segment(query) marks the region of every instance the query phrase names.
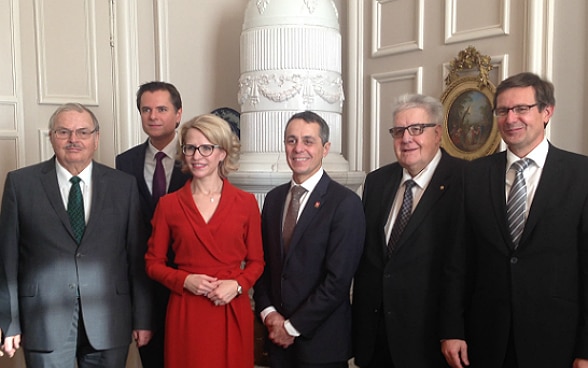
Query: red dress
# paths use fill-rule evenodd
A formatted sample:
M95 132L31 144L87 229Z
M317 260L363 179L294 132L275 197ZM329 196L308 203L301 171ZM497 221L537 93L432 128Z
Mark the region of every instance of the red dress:
M147 274L171 290L166 318L165 343L165 366L169 368L240 367L252 368L254 364L254 352L253 313L247 292L262 273L264 265L261 237L261 224L258 203L253 195L238 189L224 179L222 195L216 211L206 224L192 198L191 181L178 191L161 198L152 219L153 229L145 258ZM236 279L243 289L243 295L235 298L226 306L215 306L207 297L192 294L183 288L185 278L191 273L208 275L223 279ZM166 266L169 243L174 248L176 269Z

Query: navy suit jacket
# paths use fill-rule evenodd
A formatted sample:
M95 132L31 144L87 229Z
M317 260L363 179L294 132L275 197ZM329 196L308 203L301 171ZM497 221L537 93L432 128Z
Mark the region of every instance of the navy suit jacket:
M90 213L81 243L76 242L58 185L55 162L54 158L47 161L11 172L7 175L0 214L0 257L5 273L0 273L0 284L7 282L9 295L1 294L0 300L10 300L10 324L6 332L7 337L22 334L25 349L52 351L66 340L70 331L74 306L78 297L82 307L81 311L90 345L99 350L125 346L130 343L132 329L151 329L151 284L145 273L144 256L146 245L136 183L132 177L124 173L94 162L92 173L92 196Z
M312 192L294 230L288 254L283 254L281 227L285 202L290 186L290 182L277 187L267 194L262 211L262 227L263 243L266 266L263 274L256 284L254 296L257 313L269 306L274 306L301 334L290 348L295 349L297 357L300 361L314 364L345 361L351 357L351 321L350 290L351 282L362 252L365 230L365 223L360 199L355 193L332 180L325 172ZM281 347L271 344L270 351Z
M364 253L354 281L353 298L353 315L355 362L360 366L367 366L373 357L378 327L384 317L390 352L395 367L445 367L446 363L440 351L438 329L438 307L442 290L441 276L446 252L456 238L460 201L463 189L463 169L465 161L454 158L442 150L442 157L429 183L397 244L391 257L386 260L385 251L388 240L385 233L385 228L396 193L399 189L403 171L399 163L387 165L369 174L365 181L363 199L367 227Z
M459 338L467 341L471 365L477 367L497 367L502 365L512 328L519 367L571 367L574 357L588 358L588 203L588 158L558 149L550 144L547 156L518 248L514 249L507 225L505 191L506 153L503 152L474 161L467 168L465 178L465 239L453 250L448 275L443 314L443 338Z

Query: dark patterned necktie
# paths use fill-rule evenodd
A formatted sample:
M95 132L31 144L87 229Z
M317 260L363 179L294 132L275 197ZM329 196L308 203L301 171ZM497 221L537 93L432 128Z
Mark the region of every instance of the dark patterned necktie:
M297 185L291 188L291 199L288 208L286 216L284 221L282 233L284 248L284 255L288 252L289 247L295 226L296 226L297 219L300 206L300 200L302 196L307 190L301 186Z
M515 179L510 189L509 196L507 203L507 216L511 237L513 241L515 249L518 247L521 236L524 229L526 218L525 220L526 211L527 193L525 180L522 172L530 165L532 159L525 158L515 162L511 165L511 169L516 171Z
M79 245L80 244L85 228L85 216L83 198L80 186L81 178L74 176L69 180L72 184L69 193L67 210L76 241Z
M166 176L162 161L166 154L163 152L157 152L155 156L156 162L155 170L154 172L152 186L152 196L155 202L157 202L161 196L165 195L167 190L166 185Z
M387 245L387 255L391 256L393 250L396 243L399 239L407 224L412 212L413 199L412 188L417 184L412 180L408 180L404 183L405 189L402 204L399 212L393 226L388 244Z

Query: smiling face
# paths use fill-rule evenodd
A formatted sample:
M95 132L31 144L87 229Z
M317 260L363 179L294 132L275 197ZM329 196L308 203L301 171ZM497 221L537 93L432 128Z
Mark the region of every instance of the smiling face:
M440 146L442 130L440 124L433 127L424 128L423 133L412 137L406 129L402 138L393 138L395 154L400 165L404 168L414 177L424 169L434 157L438 151ZM414 124L431 122L429 114L422 108L412 108L400 111L395 115L394 127L405 127Z
M175 130L181 120L182 110L181 108L176 111L171 99L170 93L166 90L157 90L152 92L148 91L144 92L141 96L139 108L140 112L143 130L150 138L152 144L158 149L162 149L175 137Z
M221 148L214 148L212 154L206 157L202 156L198 150L195 151L194 155L190 156L184 155L184 161L192 175L196 179L201 179L215 175L220 177L219 170L219 163L226 158L226 152ZM213 145L199 129L191 128L186 132L184 145L189 145L198 146L206 144L207 145Z
M81 130L93 131L95 127L91 116L87 111L79 112L72 110L60 112L56 117L54 124L50 133L50 139L57 161L73 175L77 175L91 163L94 153L98 149L99 136L99 132L96 131L85 138L79 138L75 132ZM68 137L63 139L56 137L55 130L66 129L72 133Z
M545 132L544 126L549 120L553 114L554 106L545 106L542 111L539 111L539 104L523 114L518 115L510 109L506 116L496 118L498 127L502 138L508 146L511 151L519 157L524 157L538 145L543 140ZM497 96L496 101L496 109L507 108L511 108L518 105L532 105L536 103L534 87L518 87L507 89Z
M323 144L320 135L320 125L317 123L308 123L302 119L294 119L288 124L285 136L285 142L286 156L288 164L293 173L293 178L296 183L300 184L317 172L322 167L322 160L328 153L330 146L330 142Z

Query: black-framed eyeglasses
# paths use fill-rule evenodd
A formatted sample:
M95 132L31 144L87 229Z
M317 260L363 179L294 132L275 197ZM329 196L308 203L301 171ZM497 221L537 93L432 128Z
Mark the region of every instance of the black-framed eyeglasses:
M423 133L425 128L432 127L439 125L434 123L419 123L415 124L412 124L408 126L404 127L393 127L388 130L393 138L401 138L404 136L404 132L407 130L410 136L417 136Z
M497 108L493 111L495 117L504 117L508 115L509 111L513 111L516 115L523 115L529 112L531 108L532 108L538 105L538 103L534 103L536 104L526 105L517 105L509 108L505 107Z
M201 156L206 157L211 156L215 148L221 148L221 146L220 145L212 144L203 144L199 146L197 146L189 144L185 144L183 145L182 146L182 151L185 156L193 156L196 152L197 151L199 152Z
M65 128L58 128L52 130L54 135L57 139L67 139L71 137L75 133L76 138L83 140L88 139L94 133L98 131L98 129L91 130L86 128L76 129L78 130L72 130Z

